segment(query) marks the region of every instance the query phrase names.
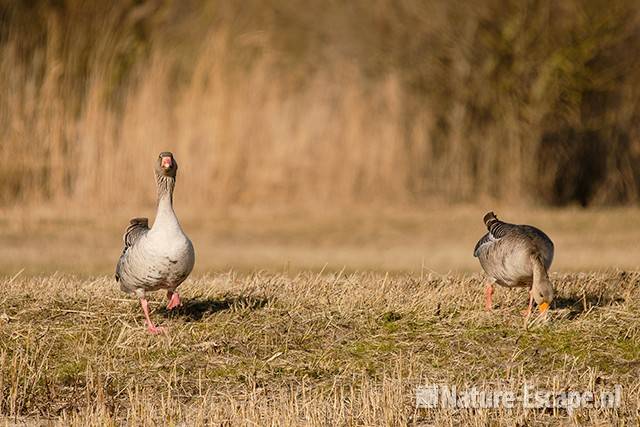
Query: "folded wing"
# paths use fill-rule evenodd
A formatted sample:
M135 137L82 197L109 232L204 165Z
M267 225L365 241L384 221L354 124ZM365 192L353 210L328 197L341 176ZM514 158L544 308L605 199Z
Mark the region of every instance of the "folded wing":
M138 240L149 231L148 218L132 218L123 236L124 248L116 267L115 277L118 282L120 278L120 270L123 261L129 248L135 245Z

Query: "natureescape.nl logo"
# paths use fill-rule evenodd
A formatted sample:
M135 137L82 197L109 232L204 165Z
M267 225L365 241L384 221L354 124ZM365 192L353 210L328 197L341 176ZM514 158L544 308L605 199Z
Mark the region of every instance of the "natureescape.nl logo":
M600 392L567 390L559 391L540 389L528 384L524 385L521 392L505 389L479 388L475 386L460 391L455 385L437 384L423 385L416 388L416 407L432 409L438 408L461 409L495 409L500 408L511 409L519 406L526 409L542 409L546 408L565 409L569 413L578 408L619 408L622 404L622 385L616 385L610 390Z

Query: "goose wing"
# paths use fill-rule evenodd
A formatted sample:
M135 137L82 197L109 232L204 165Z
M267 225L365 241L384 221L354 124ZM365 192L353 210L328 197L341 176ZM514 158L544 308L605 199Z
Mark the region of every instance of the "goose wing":
M120 278L120 272L121 266L127 251L131 247L144 235L149 231L148 218L132 218L123 236L123 240L124 246L123 251L116 267L115 277L118 282Z
M149 231L148 222L148 218L135 218L130 220L130 223L125 232L123 236L124 247L124 251L135 244L141 237Z
M480 252L481 253L483 249L492 244L492 243L497 240L490 234L492 233L486 233L477 243L474 249L474 257L479 257Z
M508 235L518 230L518 226L513 224L507 223L500 221L496 221L488 227L490 231L483 236L477 243L474 249L474 256L478 257L483 250L487 247L498 241Z

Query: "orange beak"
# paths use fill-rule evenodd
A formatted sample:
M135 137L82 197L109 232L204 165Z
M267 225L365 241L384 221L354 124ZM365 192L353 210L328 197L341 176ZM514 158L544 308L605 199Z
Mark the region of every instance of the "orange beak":
M545 302L544 302L538 306L539 311L542 313L546 312L549 308L549 304Z
M172 158L168 156L164 156L166 157L162 157L161 166L166 169L170 168L172 165Z

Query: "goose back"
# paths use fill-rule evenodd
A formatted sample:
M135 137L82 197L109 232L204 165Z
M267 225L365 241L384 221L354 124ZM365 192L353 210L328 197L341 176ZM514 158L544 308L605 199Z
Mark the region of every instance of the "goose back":
M537 228L529 225L518 225L499 221L493 212L489 212L484 219L488 232L477 243L474 250L474 256L478 258L485 272L503 286L530 286L532 282L533 272L531 260L532 256L541 260L545 269L549 269L553 260L554 252L554 246L552 241L544 232Z

